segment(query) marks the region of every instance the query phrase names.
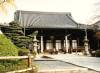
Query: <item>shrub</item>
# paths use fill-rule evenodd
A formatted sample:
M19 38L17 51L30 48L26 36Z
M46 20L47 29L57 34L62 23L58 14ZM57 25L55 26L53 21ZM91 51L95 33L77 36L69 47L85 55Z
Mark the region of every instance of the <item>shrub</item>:
M100 57L100 50L97 50L95 53L96 58L97 57Z
M0 72L1 72L5 70L5 66L0 64Z
M20 56L28 55L29 51L29 49L23 48L24 49L19 49L18 54Z
M0 73L3 72L4 73L8 71L20 70L21 69L27 68L28 65L26 64L28 63L23 60L7 60L3 61L5 60L0 60Z
M0 35L0 56L17 56L18 54L18 48L12 43L10 39L7 39L5 35L1 34Z
M91 51L91 55L94 57L100 57L100 50L94 50L96 51Z
M22 70L28 68L28 60L26 59L21 60L23 59L19 60L7 60L3 61L5 60L0 60L0 73L5 73L11 71ZM33 67L36 68L32 71L35 71L31 73L37 73L37 68L36 64L33 64ZM22 72L25 73L30 73L30 71L26 71L28 72Z

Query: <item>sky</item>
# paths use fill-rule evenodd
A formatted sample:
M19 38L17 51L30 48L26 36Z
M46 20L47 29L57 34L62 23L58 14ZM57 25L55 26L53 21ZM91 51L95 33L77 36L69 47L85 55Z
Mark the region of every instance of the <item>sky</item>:
M98 11L100 7L99 5L100 1L100 0L15 0L15 7L10 6L8 5L6 6L8 13L6 14L2 12L0 14L0 23L7 22L7 23L12 21L14 17L14 12L17 10L22 10L33 11L37 11L52 12L71 12L73 18L76 22L84 24L91 24L97 21L98 19L99 21L100 11Z

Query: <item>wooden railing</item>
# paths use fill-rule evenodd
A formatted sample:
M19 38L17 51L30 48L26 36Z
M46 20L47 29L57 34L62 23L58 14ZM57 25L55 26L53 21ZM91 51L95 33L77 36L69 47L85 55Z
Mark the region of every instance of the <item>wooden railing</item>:
M5 73L18 73L22 72L29 71L33 69L34 69L36 68L32 66L32 62L34 58L34 56L31 56L30 54L27 56L10 56L0 57L0 60L5 60L18 59L27 59L27 63L28 65L27 69L19 70L7 72Z

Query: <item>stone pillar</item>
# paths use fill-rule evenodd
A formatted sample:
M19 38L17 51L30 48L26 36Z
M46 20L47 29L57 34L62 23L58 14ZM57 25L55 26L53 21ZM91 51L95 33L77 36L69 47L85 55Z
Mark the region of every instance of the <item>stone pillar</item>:
M41 36L41 45L40 43L41 49L41 53L43 53L44 46L43 41L43 36Z
M68 53L69 45L68 40L68 36L65 36L65 48L67 53Z

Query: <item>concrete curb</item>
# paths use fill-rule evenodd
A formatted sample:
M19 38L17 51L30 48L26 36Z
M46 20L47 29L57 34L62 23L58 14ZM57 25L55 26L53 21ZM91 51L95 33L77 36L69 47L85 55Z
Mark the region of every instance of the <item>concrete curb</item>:
M41 70L37 73L86 73L87 72L88 73L88 69L84 68L76 68L74 69L47 69Z

